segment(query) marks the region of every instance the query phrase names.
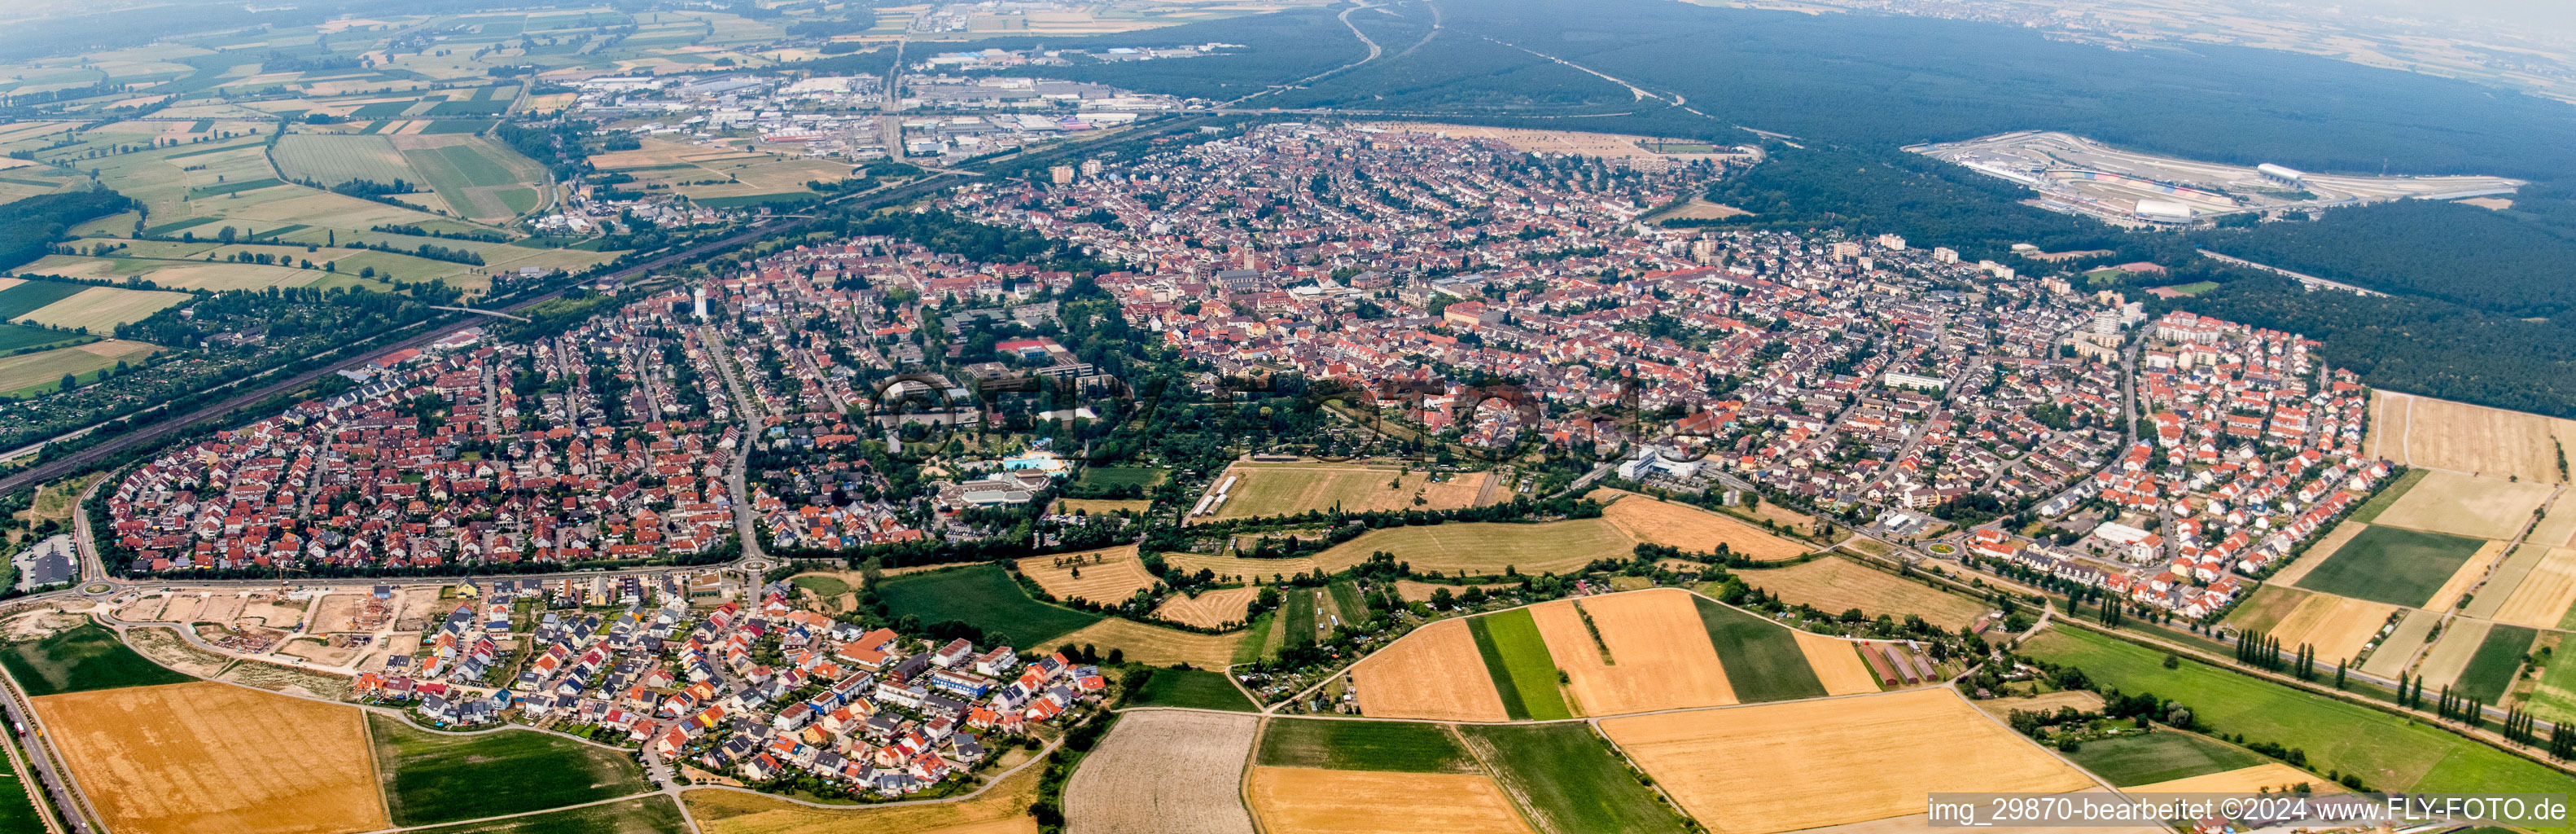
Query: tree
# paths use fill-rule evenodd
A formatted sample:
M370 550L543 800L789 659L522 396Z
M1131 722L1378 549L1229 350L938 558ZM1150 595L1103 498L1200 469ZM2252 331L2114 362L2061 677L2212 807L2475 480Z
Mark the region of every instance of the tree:
M77 375L66 373L61 378L59 382L59 390L68 391L78 387Z

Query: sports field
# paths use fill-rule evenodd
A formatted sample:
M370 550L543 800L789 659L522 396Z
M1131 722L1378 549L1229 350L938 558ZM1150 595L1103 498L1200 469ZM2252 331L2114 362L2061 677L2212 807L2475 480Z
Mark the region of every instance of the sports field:
M1462 725L1456 729L1471 750L1539 831L1549 834L1585 834L1589 832L1620 832L1624 834L1681 834L1683 822L1632 774L1627 764L1583 722L1534 725Z
M2366 453L2410 465L2477 473L2498 479L2517 478L2522 482L2562 483L2557 463L2558 443L2576 446L2576 422L2381 390L2373 392L2372 415Z
M1029 598L999 565L983 565L887 577L875 590L876 597L886 603L893 617L915 616L925 625L960 620L1014 645L1033 648L1101 620L1098 615L1038 602Z
M1432 623L1414 631L1356 664L1350 672L1362 714L1375 717L1476 721L1501 721L1511 718L1497 692L1467 620L1449 619Z
M2531 519L2532 511L2548 501L2554 488L2548 483L2508 481L2502 478L2474 477L2456 472L2434 471L2373 520L2373 524L2495 540L2511 540Z
M1559 675L1545 642L1528 609L1515 609L1468 619L1469 629L1506 714L1513 720L1557 720L1574 716L1560 689Z
M1159 706L1246 711L1257 709L1223 672L1202 670L1158 669L1152 671L1144 685L1132 692L1125 704L1130 707Z
M1416 834L1420 832L1459 832L1463 834L1520 834L1533 831L1516 812L1494 780L1478 773L1401 773L1260 766L1251 770L1248 795L1265 831L1277 834Z
M1153 711L1124 714L1064 786L1063 807L1067 819L1077 821L1074 831L1186 831L1216 834L1250 834L1255 829L1241 799L1241 776L1252 751L1260 719L1255 716L1197 712Z
M1195 626L1214 628L1244 621L1250 603L1258 596L1259 588L1241 587L1203 591L1194 597L1183 594L1175 594L1165 599L1156 609L1155 615L1167 620Z
M371 761L363 713L355 708L274 695L219 683L195 682L48 696L33 701L84 791L113 830L141 834L332 834L389 827L387 808Z
M1016 561L1019 571L1033 580L1050 595L1063 600L1082 599L1097 603L1114 605L1126 601L1138 591L1152 588L1158 580L1143 569L1134 544L1100 550L1026 557Z
M1625 560L1633 556L1635 541L1605 519L1597 518L1530 524L1472 522L1376 529L1315 555L1315 564L1333 572L1364 562L1371 552L1390 552L1417 571L1436 571L1444 573L1497 574L1512 566L1522 573L1569 572L1602 558Z
M1257 763L1264 766L1342 770L1424 773L1481 773L1475 761L1445 725L1417 722L1363 721L1275 718L1263 729Z
M2410 607L2422 607L2484 544L2481 540L2451 535L2372 525L2325 559L2296 582L2297 587L2319 592Z
M1984 602L1945 592L1838 557L1828 557L1786 567L1735 572L1745 583L1765 590L1792 604L1808 604L1835 615L1855 607L1872 616L1883 614L1902 620L1906 614L1920 615L1931 624L1954 630L1970 626L1990 610Z
M1696 598L1685 590L1665 588L1542 603L1528 609L1556 667L1568 676L1566 691L1579 714L1595 716L1736 703L1737 699L1693 603Z
M2067 759L2116 786L2127 787L2165 782L2250 767L2266 760L2257 753L2191 733L2161 729L2141 735L2086 742Z
M1701 823L1716 832L1763 834L1919 813L1927 791L2059 792L2094 786L2091 779L1978 712L1948 689L1925 689L1842 699L1615 718L1600 722L1601 730Z
M94 624L84 624L37 640L0 646L0 661L29 697L131 687L142 687L191 682L194 678L160 667L123 645L112 631Z
M1237 463L1210 482L1209 492L1230 477L1235 479L1225 503L1201 519L1212 520L1339 510L1347 512L1457 509L1489 503L1508 497L1503 491L1486 487L1492 472L1450 473L1440 482L1434 484L1431 472L1354 464L1299 463L1293 464Z
M1702 626L1721 659L1737 700L1747 703L1819 697L1828 693L1807 659L1806 653L1791 630L1765 619L1703 597L1693 597Z
M2097 684L2127 692L2151 692L2183 703L2214 732L2236 734L2306 751L2311 768L2357 774L2372 790L2471 790L2556 792L2576 789L2575 778L2448 733L2361 706L2344 704L2185 659L2176 670L2162 668L2163 653L2087 631L2056 626L2024 643L2024 652L2047 661L2081 667Z
M1721 514L1675 502L1655 501L1651 496L1624 494L1604 509L1603 518L1637 541L1676 547L1690 552L1713 553L1723 544L1734 555L1757 560L1770 561L1790 559L1812 550L1810 546L1770 534L1757 526Z
M377 772L381 772L385 799L394 824L414 826L534 811L641 793L651 789L628 752L527 730L507 729L492 733L458 736L430 733L380 715L367 716Z
M18 317L14 321L37 324L100 335L112 333L117 325L141 320L165 308L191 300L194 296L178 292L137 290L108 287L89 287L76 294Z

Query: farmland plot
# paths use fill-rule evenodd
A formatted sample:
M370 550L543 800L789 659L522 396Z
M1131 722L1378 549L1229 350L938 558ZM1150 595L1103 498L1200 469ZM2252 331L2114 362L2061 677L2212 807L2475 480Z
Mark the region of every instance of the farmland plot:
M1154 711L1125 714L1098 747L1085 758L1063 792L1068 834L1103 832L1174 831L1249 834L1255 829L1239 795L1242 775L1260 722L1257 716L1186 712Z
M1555 663L1571 679L1567 688L1581 715L1611 715L1652 710L1723 705L1738 701L1714 647L1709 643L1689 592L1678 589L1656 589L1543 603L1529 609Z
M1228 500L1204 518L1210 520L1262 516L1291 515L1313 510L1357 512L1412 509L1441 510L1469 507L1492 501L1486 486L1493 472L1458 473L1436 484L1430 480L1432 473L1374 466L1311 463L1289 464L1240 463L1212 481L1211 490L1230 476L1236 481L1228 490Z
M1837 557L1830 557L1781 568L1741 571L1736 574L1746 582L1794 604L1808 604L1831 614L1857 608L1872 616L1884 614L1901 620L1905 614L1916 614L1935 625L1950 629L1966 628L1988 612L1985 603L1945 592Z
M1215 628L1244 621L1249 606L1258 594L1258 588L1243 587L1202 591L1195 597L1179 594L1172 595L1157 607L1155 614L1163 619L1194 626Z
M1250 796L1266 831L1282 834L1416 834L1420 832L1459 832L1463 834L1520 834L1533 831L1516 813L1493 779L1481 774L1372 772L1257 766L1251 775Z
M1450 619L1432 623L1405 636L1355 665L1350 673L1363 714L1376 717L1479 721L1501 721L1509 718L1465 619Z
M1755 525L1709 511L1674 502L1653 500L1651 496L1625 494L1605 508L1602 517L1635 540L1705 553L1713 552L1722 543L1734 554L1755 560L1770 561L1792 559L1812 549L1808 546L1770 533Z
M2373 418L2368 439L2369 454L2409 465L2477 473L2499 479L2517 478L2522 482L2561 483L2557 462L2558 444L2576 445L2576 421L2379 390L2372 397Z
M272 695L223 684L202 682L52 696L35 701L83 788L115 831L145 834L323 834L380 829L390 825L383 796L377 790L362 713L355 708Z
M2515 482L2500 478L2475 477L2457 472L2434 471L2375 519L2373 524L2494 540L2512 539L2529 520L2533 511L2549 499L2554 488L2545 483Z
M1062 600L1084 599L1096 603L1115 605L1132 597L1136 591L1152 588L1158 580L1143 569L1134 545L1101 550L1027 557L1017 561L1018 569L1051 595Z
M23 315L14 321L31 323L104 335L113 332L117 325L141 320L162 309L191 300L194 296L178 292L137 290L112 287L90 287L76 294Z

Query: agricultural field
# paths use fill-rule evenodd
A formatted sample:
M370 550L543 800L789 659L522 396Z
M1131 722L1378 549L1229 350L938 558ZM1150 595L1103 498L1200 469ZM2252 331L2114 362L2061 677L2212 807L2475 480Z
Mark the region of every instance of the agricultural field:
M1518 834L1531 831L1493 779L1478 773L1404 773L1261 766L1253 768L1249 781L1249 800L1262 821L1261 830L1281 834L1413 834L1417 832L1458 832L1462 834Z
M1583 722L1534 725L1461 725L1456 732L1535 827L1546 834L1581 834L1585 832L1620 832L1624 834L1681 834L1683 822L1631 773L1629 766Z
M1524 608L1469 618L1467 623L1487 672L1507 714L1513 720L1555 720L1574 717L1561 689L1559 673L1530 611Z
M2046 630L2024 644L2023 652L2050 662L2080 667L2099 685L2129 692L2153 692L2188 706L2198 722L2215 731L2305 750L2311 768L2357 774L2372 790L2557 791L2576 789L2576 778L2452 734L2365 707L2338 702L2186 659L2175 669L2163 669L2164 653L2088 631L2059 627Z
M1636 541L1675 547L1692 552L1713 553L1723 544L1734 554L1759 561L1776 561L1794 558L1811 550L1807 545L1771 534L1759 527L1728 516L1676 502L1656 501L1650 496L1623 494L1604 509L1602 518Z
M758 203L763 198L795 198L813 195L805 183L816 181L834 182L851 177L853 169L849 164L819 158L797 157L738 149L692 145L647 138L637 150L597 154L590 158L596 170L604 173L629 175L635 180L623 187L638 189L659 185L702 205L716 206Z
M999 565L984 565L886 577L873 591L895 617L914 616L927 626L953 620L965 622L1015 646L1035 647L1102 620L1098 615L1041 603L1029 598Z
M13 321L47 326L63 330L102 335L114 332L116 326L144 319L161 310L190 300L194 297L186 293L105 287L89 287L72 296L17 317Z
M1656 589L1542 603L1528 609L1556 666L1569 677L1566 692L1579 714L1595 716L1737 703L1737 699L1715 648L1708 642L1691 593L1678 589Z
M650 789L636 763L623 751L531 731L507 729L491 733L462 736L433 734L383 716L369 715L367 721L373 740L376 769L382 776L385 804L395 825L416 826L534 811L641 793Z
M2432 595L2422 608L2432 611L2449 611L2489 576L2490 572L2507 553L2509 544L2501 541L2488 541ZM2506 589L2496 588L2499 592Z
M479 222L504 222L534 209L545 201L538 189L547 185L550 176L539 165L496 141L460 134L418 134L392 137L388 140L400 151L403 158L456 214Z
M283 137L271 152L282 175L289 180L316 183L328 187L354 180L366 180L390 186L398 181L421 187L429 185L427 179L413 167L391 137L379 135L314 134L291 133Z
M122 644L112 630L88 622L37 640L0 645L0 663L30 698L100 690L191 682L195 679L156 665Z
M1154 587L1159 581L1143 569L1134 545L1101 550L1027 557L1017 560L1017 569L1055 598L1065 600L1083 599L1096 603L1113 605L1126 601L1137 592Z
M2188 732L2159 729L2152 733L2086 742L2075 752L2067 754L2067 759L2118 787L2133 787L2247 768L2266 761L2262 756L2239 747Z
M2515 482L2499 478L2474 477L2456 472L2434 471L2373 520L2372 524L2494 540L2511 540L2531 519L2532 512L2548 501L2554 488L2547 483Z
M1719 655L1739 701L1748 703L1818 697L1829 694L1807 658L1807 653L1791 630L1757 616L1703 597L1692 598L1705 631Z
M1788 603L1812 605L1819 610L1837 614L1855 607L1873 616L1883 614L1902 619L1907 613L1922 616L1928 623L1952 630L1967 628L1986 615L1989 609L1984 602L1942 591L1838 557L1827 557L1782 568L1735 571L1735 575L1748 584L1773 594Z
M2324 778L2278 762L2267 762L2237 769L2136 786L2130 789L2133 793L2153 792L2168 793L2337 793L2343 790L2339 785Z
M1149 499L1087 499L1063 498L1057 500L1053 512L1058 514L1103 516L1123 512L1140 515L1150 511L1152 503Z
M2554 656L2558 653L2553 649L2552 657L2543 659L2546 665L2535 673L2538 679L2533 687L2523 696L2522 707L2545 721L2555 722L2576 720L2576 658L2561 660ZM2558 648L2571 648L2565 639L2561 639Z
M2253 594L2233 609L2223 622L2244 631L2270 631L2302 604L2315 595L2289 586L2273 583L2267 583L2257 587Z
M1809 666L1828 695L1864 694L1881 691L1878 677L1859 656L1858 644L1839 638L1793 630L1793 635Z
M6 757L0 757L0 830L19 832L50 831L36 805L35 792L42 791L41 787L31 788L28 777L12 766Z
M12 279L5 279L8 285L0 289L0 320L16 320L68 298L81 294L93 288L87 285L55 281Z
M2061 792L2095 786L2091 779L1981 714L1948 689L1927 689L1846 699L1616 718L1601 721L1602 731L1701 823L1717 833L1758 834L1872 820L1918 812L1927 791Z
M1487 487L1497 476L1491 472L1450 473L1442 482L1431 482L1434 473L1380 466L1313 463L1281 464L1237 463L1211 482L1210 491L1230 477L1235 479L1225 503L1199 520L1215 520L1339 510L1349 512L1458 509L1490 503L1509 497L1502 490Z
M2488 704L2500 703L2503 695L2511 686L2526 654L2532 649L2537 633L2531 628L2508 625L2495 625L2487 630L2451 684L2455 692Z
M499 820L417 829L414 834L598 834L688 834L691 830L683 818L678 804L666 796L648 796L630 800Z
M2424 647L2430 637L2433 627L2441 621L2441 615L2423 611L2406 611L2397 626L2360 668L2366 674L2393 680L2400 672L2411 668L2411 663L2416 653Z
M1240 777L1252 751L1260 720L1257 716L1193 712L1155 711L1124 714L1064 787L1063 803L1070 833L1160 830L1244 834L1256 830L1240 798Z
M2372 418L2365 447L2366 454L2413 466L2428 467L2525 482L2563 483L2558 464L2560 444L2576 446L2576 422L2381 390L2372 392Z
M1036 831L1028 810L1036 797L1044 766L1026 768L993 784L971 800L871 807L823 808L797 804L762 794L722 790L692 790L682 795L690 814L705 834L846 834L850 832L919 832L923 834L999 834Z
M1172 595L1157 607L1155 615L1166 620L1195 626L1211 628L1225 627L1229 623L1243 622L1250 605L1258 594L1258 588L1241 587L1202 591L1194 597L1181 594Z
M1160 484L1168 479L1169 470L1157 468L1086 466L1075 480L1078 485L1093 488L1109 488L1123 486L1133 486L1143 489L1149 489Z
M2525 544L2525 548L2542 554L2518 583L2509 588L2493 587L2487 592L2506 595L2492 617L2497 621L2538 628L2562 628L2572 605L2576 605L2576 548L2550 547L2544 550L2541 545Z
M1510 718L1487 671L1478 640L1465 619L1446 619L1422 627L1357 663L1349 673L1362 713L1373 717L1476 721L1501 721Z
M1603 518L1593 518L1531 524L1467 522L1376 529L1313 556L1315 565L1334 571L1364 562L1369 554L1380 551L1392 553L1418 571L1454 572L1463 570L1473 574L1499 574L1508 566L1523 573L1570 572L1600 558L1631 559L1636 541Z
M2310 594L2273 628L2270 633L2286 648L2293 649L2302 645L2312 646L2314 655L2322 662L2329 664L2358 656L2363 647L2376 637L2398 608L2393 605L2322 594Z
M1211 635L1144 624L1121 618L1101 618L1091 625L1046 641L1021 644L1033 650L1042 646L1091 645L1104 653L1114 648L1122 651L1125 662L1164 666L1186 663L1200 668L1220 668L1231 662L1239 639L1235 634Z
M332 834L388 828L388 813L371 764L364 715L356 708L278 696L218 683L198 682L64 694L35 699L35 704L85 792L114 831L148 834Z
M94 383L103 372L112 370L119 361L138 364L160 349L154 346L139 342L109 339L15 356L0 357L0 394L19 396L58 390L62 375L74 375L78 384Z
M2521 585L2539 569L2552 550L2534 545L2525 545L2514 549L2505 555L2492 570L2486 582L2466 604L2460 606L2461 613L2475 619L2486 620L2495 618L2506 603L2510 602L2520 589Z
M1211 571L1223 582L1243 582L1255 577L1266 578L1313 571L1322 565L1315 558L1307 557L1257 559L1176 552L1166 552L1163 557L1168 565L1194 573L1203 570Z
M1268 767L1423 773L1480 773L1475 760L1445 726L1434 723L1273 718L1261 735L1257 764Z
M2422 607L2484 546L2481 540L2451 535L2371 525L2324 559L2295 582L2297 587L2318 592L2409 607Z
M1125 704L1129 707L1178 707L1240 711L1254 711L1258 709L1223 672L1194 669L1157 669L1152 672L1143 686L1131 692Z

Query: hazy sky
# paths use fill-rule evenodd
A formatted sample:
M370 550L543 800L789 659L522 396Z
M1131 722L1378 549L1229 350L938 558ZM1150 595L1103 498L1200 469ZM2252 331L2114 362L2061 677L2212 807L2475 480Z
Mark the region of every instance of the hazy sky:
M2350 11L2389 13L2433 19L2468 17L2508 22L2567 31L2576 30L2576 0L2288 0L2289 4L2322 8L2340 8Z

